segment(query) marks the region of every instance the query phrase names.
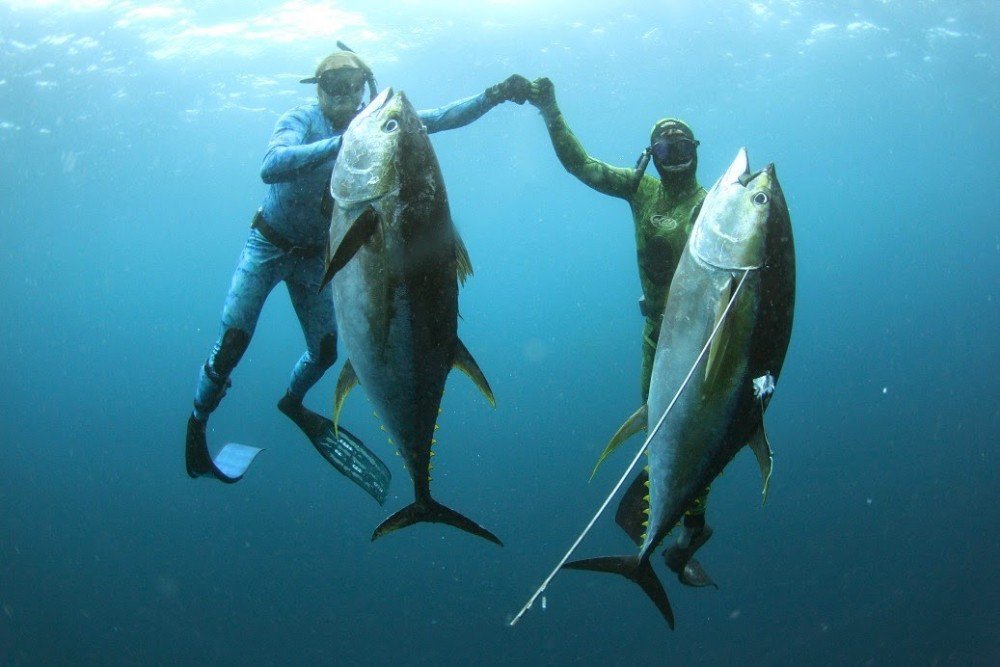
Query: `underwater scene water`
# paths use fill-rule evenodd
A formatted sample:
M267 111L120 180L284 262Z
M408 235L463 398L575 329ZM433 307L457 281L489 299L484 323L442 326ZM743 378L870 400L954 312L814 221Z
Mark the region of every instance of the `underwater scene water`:
M135 2L112 0L0 1L0 304L0 661L4 664L206 664L511 665L723 664L992 665L1000 663L1000 511L998 507L1000 202L996 157L1000 149L999 4L991 0L548 2ZM452 211L476 272L460 291L458 332L494 389L495 410L461 372L449 375L435 444L434 496L497 533L503 548L442 524L420 524L371 541L374 526L413 499L413 487L361 388L348 397L340 419L388 463L394 478L384 507L336 472L275 406L306 344L285 288L273 290L227 396L208 424L209 445L237 442L265 448L239 484L187 477L183 435L197 375L218 335L221 306L264 189L260 163L279 114L314 99L315 87L301 84L340 39L370 63L380 86L403 90L419 110L477 94L514 73L551 78L565 119L592 157L631 168L658 118L682 117L700 139L698 179L709 188L745 146L754 171L773 162L790 210L798 257L795 319L788 354L766 420L775 466L764 506L757 461L744 449L713 484L707 515L715 535L697 554L719 588L684 588L658 555L652 560L677 615L674 632L634 583L604 574L563 570L515 627L508 624L583 529L643 442L633 437L587 482L594 463L615 430L639 405L641 318L634 229L627 203L587 188L561 167L537 109L506 102L466 127L432 135ZM614 503L579 547L575 557L634 553L635 547L614 523ZM309 408L330 416L337 375L347 355L342 344L338 361L305 398Z

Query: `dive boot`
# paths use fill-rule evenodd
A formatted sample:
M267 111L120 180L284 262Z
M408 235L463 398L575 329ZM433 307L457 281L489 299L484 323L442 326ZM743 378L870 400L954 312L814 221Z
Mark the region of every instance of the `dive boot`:
M705 523L703 514L684 516L680 534L675 543L663 552L664 559L668 567L677 574L680 582L688 586L697 587L713 586L719 588L705 571L699 562L693 558L694 553L709 540L713 533L712 528Z

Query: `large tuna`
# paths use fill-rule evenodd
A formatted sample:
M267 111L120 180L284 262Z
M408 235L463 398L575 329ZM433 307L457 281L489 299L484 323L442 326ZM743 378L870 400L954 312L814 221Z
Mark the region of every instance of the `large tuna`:
M492 392L480 369L457 336L458 282L472 272L468 256L451 218L440 168L423 124L403 92L394 94L391 88L382 92L353 120L344 135L330 185L334 204L330 232L330 261L326 279L332 281L339 333L349 356L337 383L334 412L335 423L348 392L358 382L364 389L393 444L397 446L414 484L415 502L390 516L375 530L372 539L421 521L446 523L499 544L501 540L475 522L435 501L430 495L430 473L437 416L446 379L453 366L467 373L493 404Z
M649 433L648 465L622 499L616 519L640 547L637 555L588 559L565 564L566 568L619 573L638 583L657 606L672 629L674 621L668 598L651 565L650 556L695 500L745 444L753 449L762 470L765 494L771 468L771 454L763 426L763 414L784 359L791 332L794 300L795 268L792 232L786 204L772 164L751 175L745 150L741 149L729 169L708 193L673 278L657 347L648 401L615 437L635 431L627 425L645 419ZM707 353L692 371L692 366L726 309L742 278L743 282ZM681 386L685 386L658 431L657 425Z

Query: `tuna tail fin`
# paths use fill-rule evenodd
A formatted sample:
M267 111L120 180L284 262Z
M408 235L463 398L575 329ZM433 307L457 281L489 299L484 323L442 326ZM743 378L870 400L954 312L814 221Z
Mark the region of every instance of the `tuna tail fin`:
M449 525L492 542L503 547L503 542L492 533L463 515L430 498L410 504L396 512L385 520L377 527L372 536L373 541L393 531L423 522L441 523Z
M641 559L636 555L630 556L617 556L586 559L566 563L562 568L569 569L585 570L618 574L637 584L656 606L670 628L674 630L674 616L666 592L654 571L648 558Z

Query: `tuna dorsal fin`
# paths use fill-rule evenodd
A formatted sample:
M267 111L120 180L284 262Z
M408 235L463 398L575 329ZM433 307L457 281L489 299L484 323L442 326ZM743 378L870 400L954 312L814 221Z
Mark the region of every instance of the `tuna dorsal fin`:
M712 385L721 368L729 341L732 328L724 323L713 340L709 351L705 369L705 380L707 385ZM720 292L716 303L715 316L713 326L718 323L728 304L737 285L737 281L731 277L728 283Z
M473 274L472 264L466 247L457 230L454 235L455 242L455 254L457 269L457 276L461 285L464 285L467 278Z
M590 479L592 480L596 473L598 468L611 453L626 440L635 434L647 428L648 414L647 404L644 404L629 417L613 436L599 458L591 474Z
M637 545L641 545L647 528L643 523L647 521L647 514L645 514L649 504L647 498L649 494L648 481L648 474L647 470L642 470L623 496L616 513L616 522L623 530Z
M344 267L370 237L378 227L380 220L379 216L375 209L369 206L364 209L347 230L337 244L336 249L331 252L326 272L321 283L320 290L324 287L340 269Z
M767 437L762 416L759 424L748 444L754 453L760 468L762 479L762 506L766 500L769 482L772 472L773 457L768 438Z
M333 421L336 429L339 423L339 415L345 400L352 388L358 384L358 379L355 371L349 359L343 366L339 375L335 390L333 417Z
M485 376L480 368L460 339L456 339L456 346L455 357L453 361L453 367L457 368L468 376L484 395L492 406L495 407L495 399L491 388Z

